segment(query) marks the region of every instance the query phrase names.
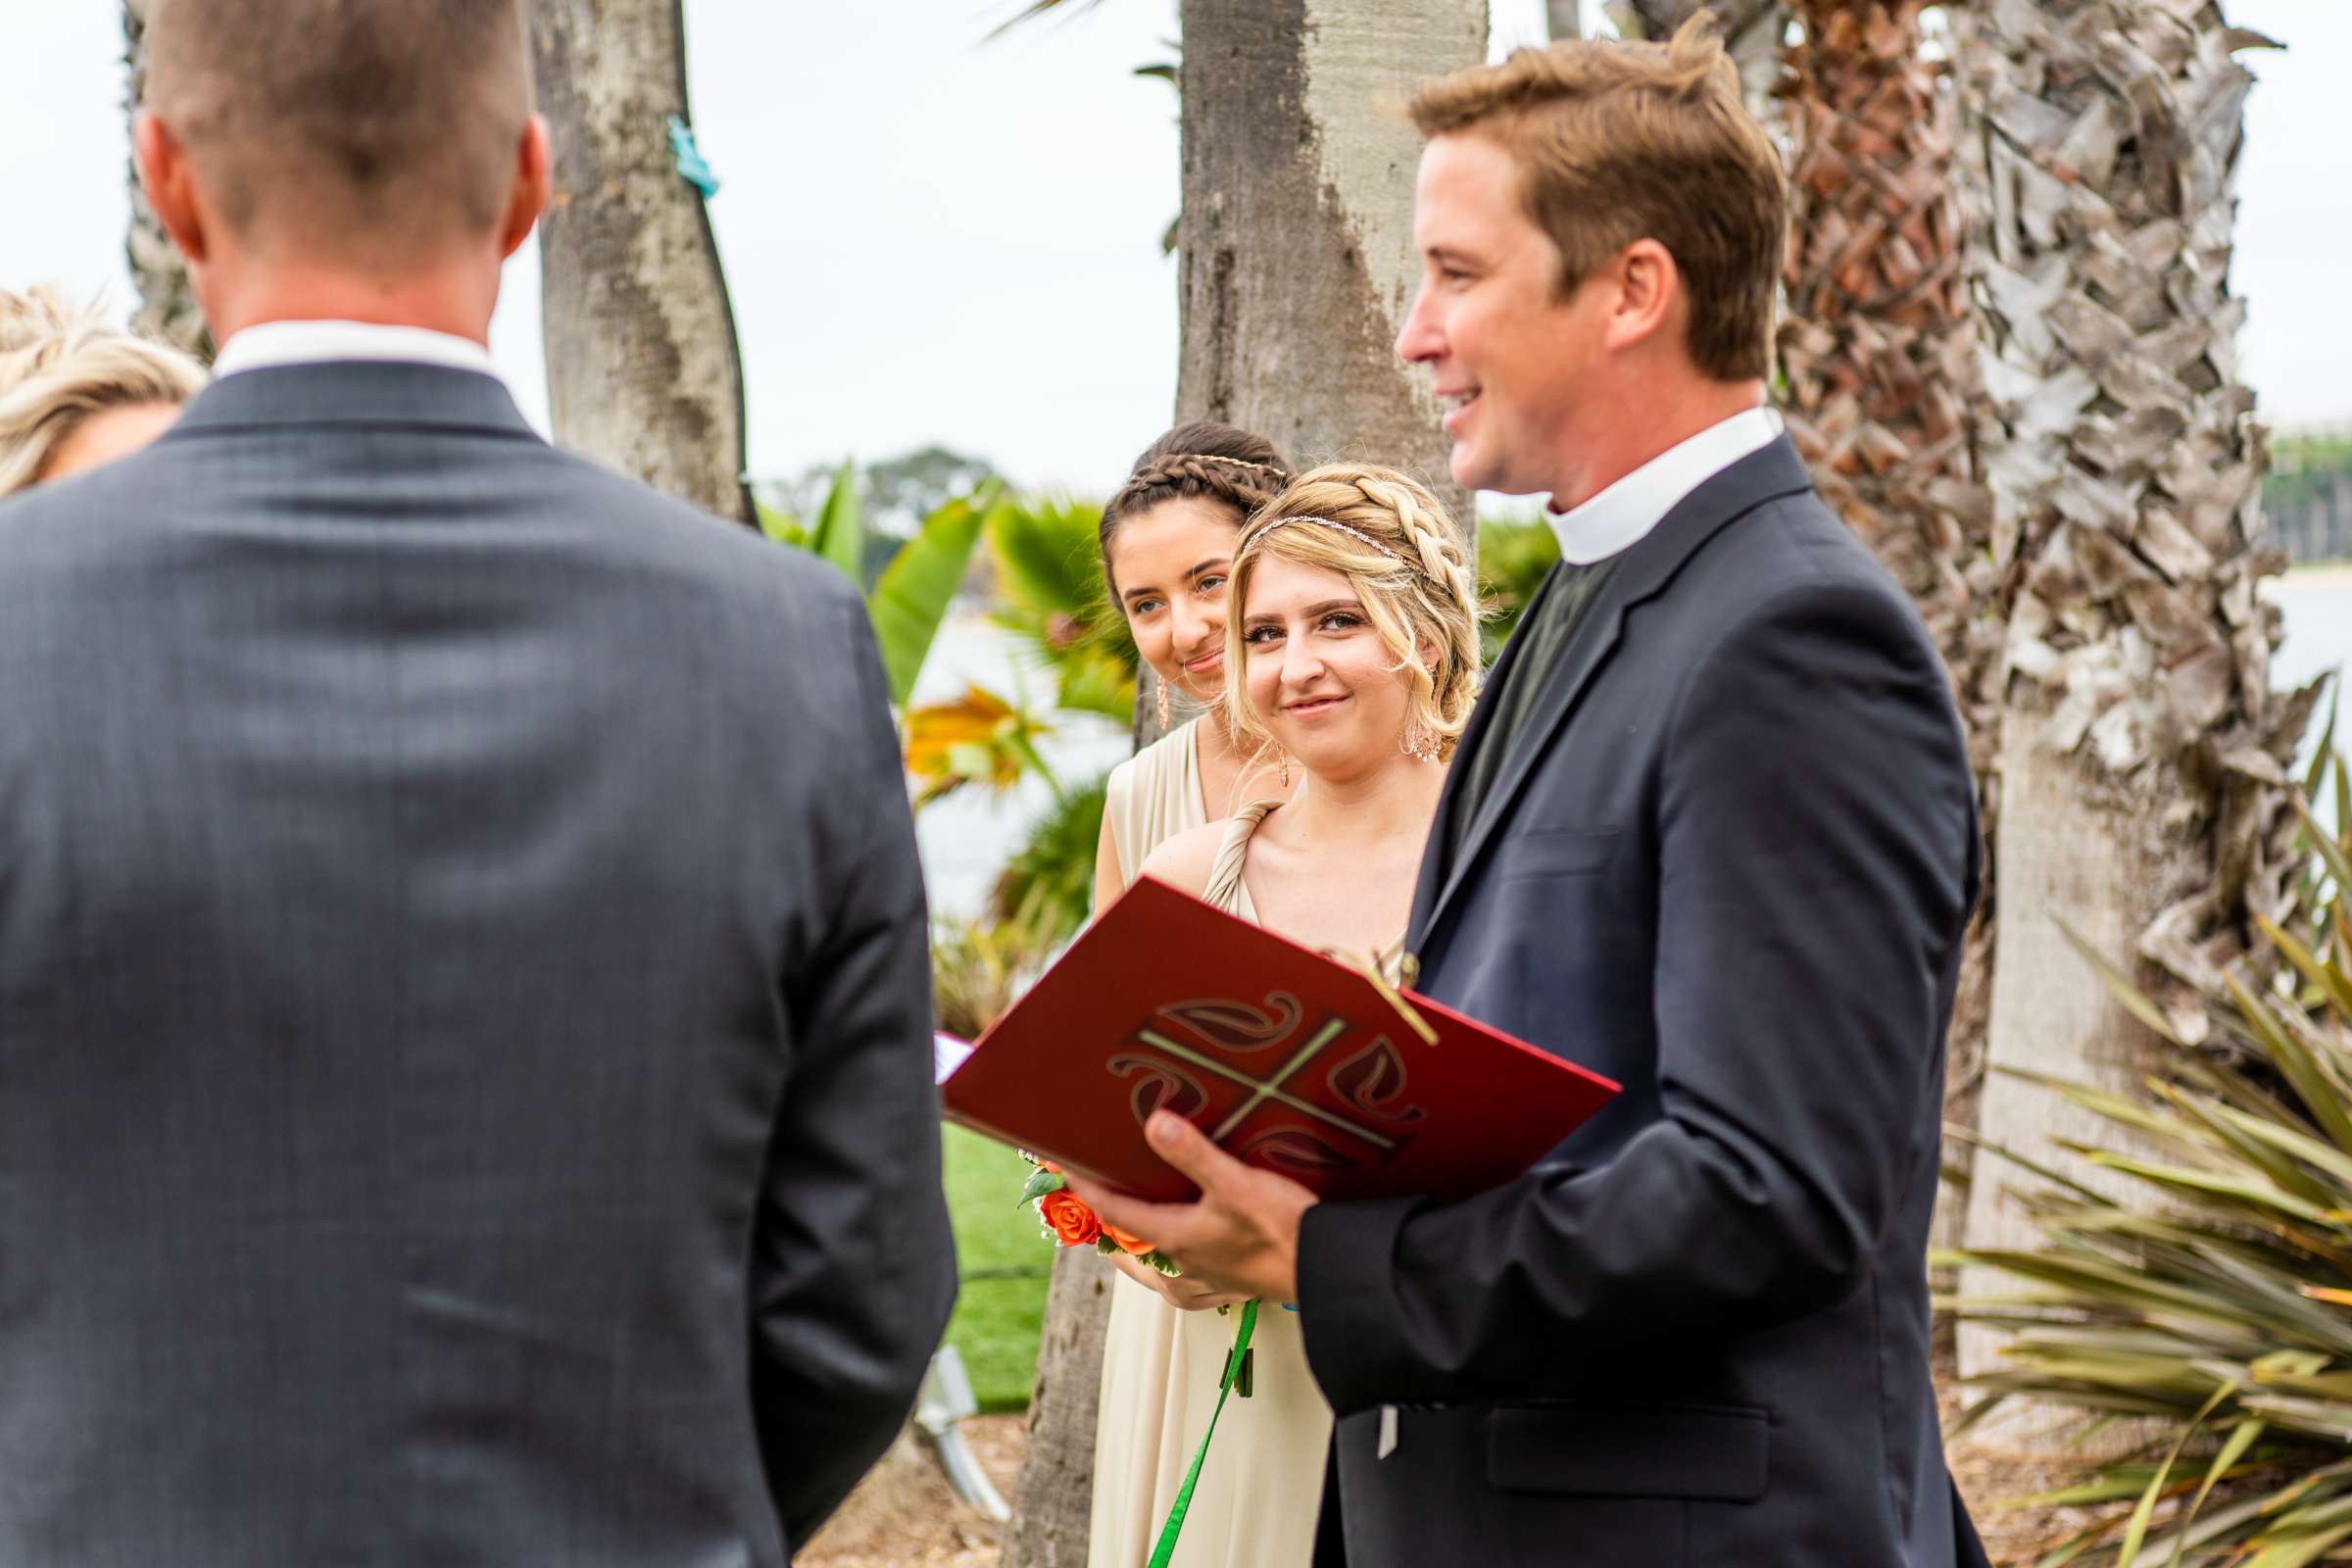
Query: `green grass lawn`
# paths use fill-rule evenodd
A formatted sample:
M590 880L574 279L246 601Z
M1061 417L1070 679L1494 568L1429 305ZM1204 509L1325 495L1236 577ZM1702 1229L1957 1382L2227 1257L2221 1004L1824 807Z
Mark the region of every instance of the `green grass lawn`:
M963 1283L947 1338L959 1350L982 1411L1021 1410L1029 1403L1040 1342L1049 1272L1056 1250L1043 1239L1033 1210L1016 1202L1030 1167L1015 1152L956 1126L943 1126L945 1178Z

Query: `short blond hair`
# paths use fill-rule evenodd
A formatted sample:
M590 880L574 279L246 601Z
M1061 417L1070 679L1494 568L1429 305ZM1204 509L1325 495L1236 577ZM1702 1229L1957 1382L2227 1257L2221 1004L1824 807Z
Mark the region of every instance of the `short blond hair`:
M1773 311L1787 241L1787 187L1778 150L1742 101L1737 69L1716 34L1711 14L1700 12L1664 43L1575 40L1517 50L1500 65L1463 70L1423 86L1408 110L1423 135L1481 134L1504 148L1520 173L1523 208L1559 250L1563 298L1638 239L1650 238L1670 252L1683 276L1690 310L1688 352L1701 372L1726 382L1762 378L1771 370Z
M202 389L208 376L200 363L177 350L108 325L96 306L75 307L57 289L40 285L22 295L0 289L0 497L30 488L58 449L91 415L117 407L182 404Z
M1246 603L1256 565L1269 556L1338 572L1348 580L1377 634L1410 682L1409 713L1438 738L1441 754L1448 757L1467 723L1480 677L1479 604L1469 549L1459 526L1428 488L1399 471L1376 466L1341 463L1320 466L1298 476L1246 525L1231 567L1224 702L1235 731L1270 740L1264 717L1250 707L1243 669ZM1424 662L1424 647L1440 650L1436 669Z

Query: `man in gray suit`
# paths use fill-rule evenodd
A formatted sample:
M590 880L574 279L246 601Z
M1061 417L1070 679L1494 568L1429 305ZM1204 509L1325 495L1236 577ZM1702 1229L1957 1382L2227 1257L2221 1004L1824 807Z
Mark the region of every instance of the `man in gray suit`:
M955 1291L930 1074L926 918L880 665L858 598L826 568L549 448L521 420L482 350L504 260L528 233L550 187L517 0L162 0L137 155L221 342L220 378L156 447L0 509L0 1564L160 1568L354 1564L783 1565L899 1429Z

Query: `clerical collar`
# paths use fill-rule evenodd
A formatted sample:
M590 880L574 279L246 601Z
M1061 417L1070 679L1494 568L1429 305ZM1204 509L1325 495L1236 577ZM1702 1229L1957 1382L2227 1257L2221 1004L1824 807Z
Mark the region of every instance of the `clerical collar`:
M1547 514L1547 519L1559 542L1562 559L1574 565L1592 564L1619 555L1647 535L1684 498L1716 473L1778 439L1784 426L1778 412L1761 406L1729 417L1677 444L1568 512Z
M472 340L426 328L334 319L290 319L258 323L240 330L220 348L214 367L216 376L285 366L355 361L427 364L473 371L498 377L499 373L486 348Z

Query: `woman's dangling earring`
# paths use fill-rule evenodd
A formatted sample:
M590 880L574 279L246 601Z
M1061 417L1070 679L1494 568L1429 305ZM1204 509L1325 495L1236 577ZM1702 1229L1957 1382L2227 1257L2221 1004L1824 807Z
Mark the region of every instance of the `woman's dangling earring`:
M1291 787L1292 781L1289 757L1287 751L1280 753L1279 767L1279 779L1281 787L1287 792Z
M1423 761L1434 762L1440 760L1442 743L1437 731L1422 715L1416 713L1409 719L1404 732L1401 749L1407 755Z
M1155 679L1154 683L1156 694L1156 714L1158 727L1163 733L1170 729L1172 717L1171 703L1167 681Z

